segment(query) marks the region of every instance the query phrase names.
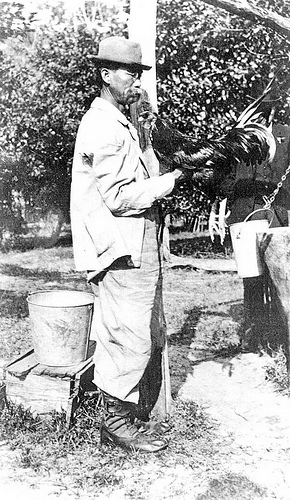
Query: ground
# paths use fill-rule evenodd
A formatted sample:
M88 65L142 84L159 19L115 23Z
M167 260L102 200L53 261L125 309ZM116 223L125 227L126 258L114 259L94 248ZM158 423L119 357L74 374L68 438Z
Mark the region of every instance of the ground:
M277 394L265 381L265 368L268 360L263 356L247 353L220 362L214 361L206 361L199 364L188 378L181 391L181 397L187 399L194 398L195 402L206 408L208 413L221 424L219 429L223 436L225 441L234 439L234 453L227 458L233 473L243 474L255 484L263 486L268 492L266 498L273 498L286 499L290 497L289 457L290 449L290 430L289 419L290 403L289 399Z
M119 455L120 467L114 477L123 480L96 486L77 488L70 476L71 465L77 457L72 453L62 459L63 474L51 463L45 473L30 466L24 469L22 448L11 450L9 440L1 440L0 465L1 497L6 500L23 499L36 500L57 499L64 500L81 498L94 499L195 500L214 500L267 499L290 500L289 464L290 460L290 400L266 379L273 360L265 350L258 353L243 352L238 349L242 311L242 281L236 276L234 263L231 259L209 260L173 257L165 273L165 303L169 337L169 353L175 422L182 427L192 407L182 405L190 402L197 406L196 420L201 412L206 418L206 425L192 437L191 429L175 428L169 449L162 457L151 457L142 462L139 456L135 458ZM43 288L70 288L85 289L83 278L72 271L71 249L55 249L2 255L1 264L2 311L1 324L3 339L1 350L2 366L9 357L25 350L31 343L25 300L28 292ZM97 452L104 469L108 466L110 456ZM92 470L97 464L91 460L88 456L87 469ZM61 271L56 271L61 261Z

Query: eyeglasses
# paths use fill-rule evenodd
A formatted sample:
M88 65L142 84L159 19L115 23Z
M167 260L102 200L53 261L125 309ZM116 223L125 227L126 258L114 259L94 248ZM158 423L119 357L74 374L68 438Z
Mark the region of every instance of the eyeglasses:
M131 77L134 82L141 78L142 72L142 70L134 71L129 69L125 67L122 67L118 69L122 69L124 71Z
M136 80L141 78L142 72L143 71L138 71L134 72L132 71L126 70L127 74L131 76L134 81L136 81Z

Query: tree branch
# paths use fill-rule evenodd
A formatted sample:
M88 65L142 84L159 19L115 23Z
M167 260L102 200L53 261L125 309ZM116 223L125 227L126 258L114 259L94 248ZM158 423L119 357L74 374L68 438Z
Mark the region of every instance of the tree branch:
M263 9L246 0L204 0L205 3L215 6L215 7L224 9L231 13L236 15L250 20L256 22L260 22L273 30L277 33L282 35L290 39L290 19L283 16L272 11Z

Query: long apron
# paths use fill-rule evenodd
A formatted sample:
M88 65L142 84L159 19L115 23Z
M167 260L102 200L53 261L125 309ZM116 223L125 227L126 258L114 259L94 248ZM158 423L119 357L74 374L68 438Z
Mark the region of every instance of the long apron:
M92 280L92 288L96 297L94 317L94 327L97 344L94 359L95 366L94 383L102 390L115 397L128 402L139 403L144 409L151 410L157 400L161 384L161 353L165 342L166 328L163 311L162 288L162 273L160 245L161 235L161 227L158 207L154 206L145 212L145 226L140 268L129 267L124 259L119 259L109 268L100 281Z

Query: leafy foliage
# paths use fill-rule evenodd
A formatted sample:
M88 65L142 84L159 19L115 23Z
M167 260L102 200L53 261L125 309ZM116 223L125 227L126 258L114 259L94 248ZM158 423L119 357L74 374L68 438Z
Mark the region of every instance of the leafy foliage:
M0 9L1 14L0 21L0 41L5 40L10 37L18 37L22 40L24 34L30 31L31 27L30 28L31 23L34 19L34 13L31 13L28 17L24 15L23 10L23 4L15 2L7 2L3 1L5 2L1 2Z
M5 171L3 178L12 180L9 205L13 200L12 189L20 191L26 203L42 206L43 210L56 205L68 216L70 175L75 135L81 117L98 92L95 76L95 67L90 55L96 53L99 40L105 36L125 34L127 29L125 17L120 16L114 7L103 7L100 19L95 21L93 28L65 19L61 2L52 9L53 15L50 23L40 29L34 22L34 16L24 17L22 4L2 2L0 6L2 31L5 48L0 55L1 86L0 109L0 146L14 169L13 175ZM277 119L285 123L289 121L286 84L289 71L289 62L287 42L271 31L208 6L201 1L159 0L157 18L157 64L159 109L162 116L168 118L179 130L197 137L212 136L233 122L252 97L256 97L266 85L273 74L278 72L279 90L276 95L280 98ZM166 203L171 212L188 217L189 213L208 212L208 200L198 192L193 193L184 183ZM261 0L260 4L288 15L289 8L282 3Z
M0 48L0 75L1 87L0 110L0 135L6 133L6 143L0 142L0 239L4 250L8 239L11 246L11 234L13 243L17 242L19 235L23 229L23 221L19 203L17 203L17 194L21 189L19 184L21 167L15 156L10 154L10 144L14 134L15 128L15 124L13 120L13 106L15 99L15 94L17 87L17 72L14 72L15 65L15 61L9 59L2 48L4 40L14 41L16 44L23 43L24 38L30 33L31 29L30 25L34 17L32 13L27 19L23 13L23 5L15 2L1 2L0 7L0 41L2 44Z
M94 65L88 55L96 51L98 33L88 33L85 27L79 27L76 31L73 25L68 25L61 32L49 24L37 35L32 52L28 54L26 66L20 69L12 63L13 54L8 57L4 74L11 84L6 86L6 100L2 99L2 124L5 134L1 143L5 141L11 157L17 158L19 165L19 182L26 200L46 208L46 205L59 205L67 214L69 203L70 172L75 136L80 119L98 92L96 85ZM112 27L112 34L116 34L123 26ZM13 97L13 108L9 105Z
M183 2L163 0L159 2L157 33L157 54L159 109L160 114L171 122L182 132L201 138L220 134L227 126L232 125L245 107L262 92L273 75L277 73L277 97L278 110L276 116L281 123L288 123L290 118L288 86L289 60L287 42L270 30L210 7L198 0L194 2ZM203 204L195 204L189 191L185 193L182 186L182 191L170 198L171 209L178 205L182 211L180 200L185 208L192 201L193 210L203 212L209 207L202 196ZM262 2L266 7L270 8L269 2ZM288 15L288 9L284 9L284 14Z

